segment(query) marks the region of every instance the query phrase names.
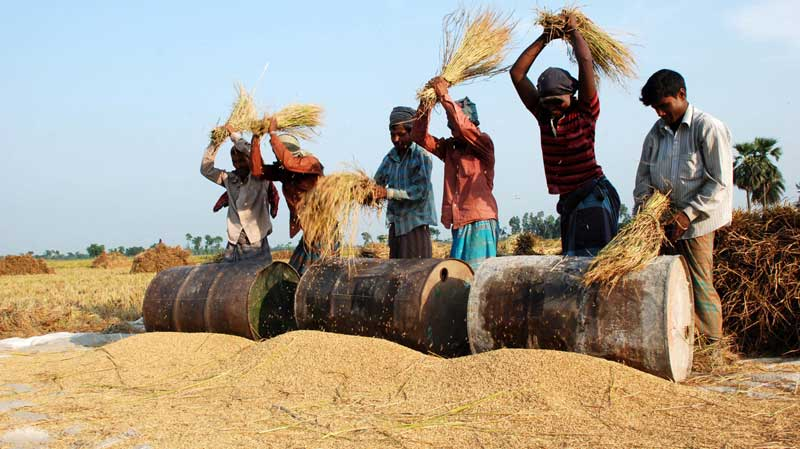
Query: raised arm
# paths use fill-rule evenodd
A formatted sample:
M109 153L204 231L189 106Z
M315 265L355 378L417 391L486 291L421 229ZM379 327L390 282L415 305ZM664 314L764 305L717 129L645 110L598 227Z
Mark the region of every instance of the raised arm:
M201 163L200 171L202 175L216 184L223 185L227 175L225 171L215 167L214 163L219 147L221 143L215 144L211 142L204 152L204 153Z
M447 81L442 78L437 78L434 84L434 88L437 94L437 99L444 109L454 137L459 137L464 139L470 144L468 147L471 152L475 153L475 156L484 161L493 161L494 155L494 150L493 143L487 135L482 133L479 129L463 112L461 108L457 106L450 96L447 87Z
M539 95L538 91L527 75L533 63L538 56L550 40L551 33L546 30L542 35L538 38L523 52L512 66L509 73L513 84L519 96L523 103L530 112L535 114L539 100Z
M277 134L277 120L273 117L270 122L269 130L270 136L270 143L276 157L286 170L297 173L323 175L323 168L319 160L315 157L310 155L304 156L295 156L280 139Z
M596 88L596 81L593 63L593 59L587 44L577 27L577 17L572 13L568 18L566 31L572 45L579 70L579 100L585 103L591 102L597 93Z
M440 159L444 160L446 150L442 147L443 139L436 138L429 134L430 110L423 107L421 102L417 112L417 117L413 124L411 135L413 141Z

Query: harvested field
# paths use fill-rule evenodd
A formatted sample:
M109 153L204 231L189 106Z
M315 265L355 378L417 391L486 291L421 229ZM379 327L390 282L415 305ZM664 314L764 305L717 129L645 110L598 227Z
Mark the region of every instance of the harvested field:
M388 245L379 243L371 243L361 247L359 251L359 257L387 259L389 258L389 249ZM432 258L449 258L451 244L447 242L432 241Z
M27 401L26 411L48 416L35 427L57 438L48 447L71 447L124 434L126 448L146 443L152 447L186 448L205 447L333 447L341 448L418 447L792 447L800 441L800 410L795 399L757 400L741 395L725 395L665 381L618 364L572 353L529 350L502 350L450 360L424 355L389 342L367 338L303 331L256 343L236 337L208 334L153 333L134 336L93 351L17 356L0 360L0 377L12 384L36 383L30 391L15 390L14 400ZM11 428L16 423L10 414L0 414L0 427ZM64 432L79 425L79 432Z
M740 210L734 211L732 224L718 231L715 237L714 260L714 283L722 299L725 331L734 337L740 351L778 354L800 351L800 209L789 206L779 206L767 210L750 213Z
M137 319L141 316L141 307L145 289L152 278L152 273L130 274L127 267L102 270L92 269L90 260L50 261L55 273L46 275L6 276L0 277L0 338L31 336L49 332L66 331L79 332L88 331L99 332L114 324Z
M536 235L529 232L524 232L510 236L505 242L500 242L498 246L498 255L561 255L561 243L560 239L544 239Z
M179 246L171 247L159 242L155 247L151 248L135 257L131 269L131 273L137 273L152 272L156 273L172 267L188 265L192 264L189 260L192 252Z
M13 275L42 274L52 273L53 271L44 260L35 258L30 255L24 255L18 256L11 255L0 258L0 276Z
M131 266L131 260L122 254L115 252L108 253L104 252L94 259L91 265L92 268L102 268L106 269L110 268L129 267Z

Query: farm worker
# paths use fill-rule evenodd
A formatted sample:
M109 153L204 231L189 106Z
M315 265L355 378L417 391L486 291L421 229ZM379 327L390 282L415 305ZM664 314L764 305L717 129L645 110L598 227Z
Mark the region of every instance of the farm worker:
M412 126L416 112L413 108L400 106L393 109L390 114L389 127L393 147L384 158L374 176L374 181L378 184L373 195L377 199L388 199L386 218L389 229L389 238L390 258L432 258L431 236L429 226L435 226L437 222L431 177L432 169L432 161L427 152L413 141L411 136Z
M230 151L234 170L229 172L215 167L214 163L220 144L211 143L205 151L201 165L201 174L213 182L225 187L229 200L229 206L227 216L227 231L228 243L224 253L224 260L232 262L247 259L259 259L268 264L272 259L267 236L273 231L269 213L269 181L260 180L251 175L250 160L251 145L244 140L239 133L228 127L230 137L234 144Z
M263 164L260 148L260 136L256 135L253 139L251 158L253 169L253 175L259 179L281 182L283 194L290 212L290 238L294 237L302 228L298 218L298 206L304 195L315 187L319 178L324 175L322 163L311 153L302 149L297 138L289 134L277 134L277 121L274 117L270 120L269 131L271 147L277 159L275 163L268 165ZM301 275L305 272L308 267L320 258L319 249L313 243L301 238L289 261L290 265Z
M722 318L720 298L714 287L712 278L713 262L712 256L715 231L731 222L732 216L733 168L731 134L727 126L714 117L689 104L684 79L679 73L664 69L657 72L648 79L641 91L641 102L655 110L659 118L645 137L634 189L635 213L654 188L669 195L674 213L665 229L672 246L664 249L666 253L682 255L688 264L694 292L695 323L701 334L712 340L722 338Z
M549 193L559 195L557 210L560 216L562 254L576 256L594 256L617 234L620 202L616 191L595 159L595 129L600 110L592 58L588 47L577 26L576 16L569 14L566 30L546 29L520 56L510 70L510 76L520 98L539 123L546 182ZM565 34L569 37L578 63L579 79L575 80L567 70L549 67L539 76L536 87L526 76L534 61L551 39Z
M419 109L418 119L413 124L412 137L414 141L444 162L444 190L442 203L441 222L445 228L452 230L452 242L450 257L466 261L475 271L484 259L497 256L498 226L498 207L492 192L495 160L493 143L489 135L480 131L476 105L467 97L454 102L448 92L449 83L443 77L435 77L428 83L433 89L447 116L447 122L452 134L451 138L435 138L429 134L430 110Z

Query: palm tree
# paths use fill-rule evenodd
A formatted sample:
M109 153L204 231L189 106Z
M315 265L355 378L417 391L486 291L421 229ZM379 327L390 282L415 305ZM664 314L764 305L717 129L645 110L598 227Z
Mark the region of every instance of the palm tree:
M774 158L777 163L782 153L781 148L774 146L778 143L776 139L758 137L752 142L736 144L735 148L739 154L734 161L734 184L746 192L748 212L752 202L760 203L764 208L779 201L785 189L783 177L778 168L770 158Z

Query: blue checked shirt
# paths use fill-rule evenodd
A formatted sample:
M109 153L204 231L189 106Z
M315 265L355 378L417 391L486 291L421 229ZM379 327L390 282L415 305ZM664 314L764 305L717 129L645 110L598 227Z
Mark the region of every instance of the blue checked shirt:
M396 149L392 148L384 158L374 176L375 181L378 185L387 187L388 208L386 216L387 226L394 224L396 236L407 234L415 228L424 225L434 226L438 223L431 180L432 164L431 158L426 151L413 142L402 159Z

